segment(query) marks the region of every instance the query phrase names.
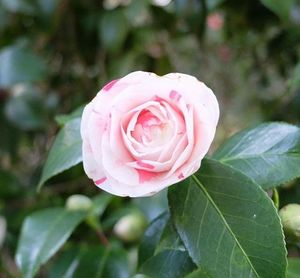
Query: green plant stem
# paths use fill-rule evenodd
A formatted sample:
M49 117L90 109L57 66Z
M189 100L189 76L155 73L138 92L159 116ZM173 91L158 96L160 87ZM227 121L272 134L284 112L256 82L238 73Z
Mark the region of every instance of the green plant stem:
M276 188L274 188L273 191L273 198L274 204L277 209L279 209L279 196L278 192Z
M93 215L90 215L86 220L87 224L96 232L96 234L98 237L103 246L108 247L110 244L105 234L104 233L97 217Z

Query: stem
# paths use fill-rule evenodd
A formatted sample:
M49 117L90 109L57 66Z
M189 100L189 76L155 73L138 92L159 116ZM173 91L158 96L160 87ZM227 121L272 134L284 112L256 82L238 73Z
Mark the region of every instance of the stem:
M274 188L273 191L273 198L274 204L277 209L279 209L279 196L278 192L276 188Z
M96 215L90 215L86 220L87 224L95 231L100 241L103 246L108 247L110 244L106 236L103 231L99 221Z
M103 232L102 230L95 230L96 233L100 241L103 245L107 247L108 245L109 247L109 242L107 238Z

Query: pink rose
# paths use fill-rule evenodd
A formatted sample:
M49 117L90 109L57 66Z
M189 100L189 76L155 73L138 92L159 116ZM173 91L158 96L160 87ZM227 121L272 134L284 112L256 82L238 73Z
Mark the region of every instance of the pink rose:
M154 73L138 71L131 73L120 79L112 81L103 87L93 100L85 107L82 118L81 127L81 134L83 141L83 164L85 172L99 188L116 195L136 197L152 195L165 188L186 178L199 169L201 161L207 152L214 137L219 115L219 109L217 99L213 93L206 85L195 78L186 74L172 73L162 76L158 76Z

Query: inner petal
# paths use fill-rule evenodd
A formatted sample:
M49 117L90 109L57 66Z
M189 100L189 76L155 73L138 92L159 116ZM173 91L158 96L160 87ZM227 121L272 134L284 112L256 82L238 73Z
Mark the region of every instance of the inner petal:
M170 138L172 134L172 128L168 121L156 115L148 109L143 109L139 114L134 129L131 133L134 138L139 142L146 146L151 147L155 147L160 146L166 143Z

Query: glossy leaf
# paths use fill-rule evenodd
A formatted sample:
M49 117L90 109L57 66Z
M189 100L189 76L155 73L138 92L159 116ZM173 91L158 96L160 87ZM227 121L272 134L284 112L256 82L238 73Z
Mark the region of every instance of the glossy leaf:
M223 163L229 165L242 172L254 180L265 189L268 189L285 183L300 176L300 130L298 127L284 123L267 123L238 133L225 142L217 151L213 157Z
M86 217L85 213L81 212L71 212L61 208L54 208L50 209L47 209L34 213L26 218L23 224L16 255L16 261L23 275L23 277L28 278L34 277L40 266L43 264L63 245L77 225Z
M289 258L288 261L287 275L286 278L296 278L300 277L300 259L298 258Z
M72 248L64 252L54 263L50 271L48 278L55 278L59 277L66 278L105 278L130 278L128 257L125 250L117 246L113 246L106 248L102 246L88 246L88 248Z
M168 190L163 190L153 196L147 197L134 198L132 201L146 216L150 222L164 212L168 210L167 191Z
M174 228L172 222L170 221L168 213L164 213L154 220L150 225L146 231L139 250L139 263L141 266L138 272L151 277L165 278L172 277L182 277L191 272L197 267L192 261L182 242Z
M253 277L276 278L285 277L286 259L286 253L283 234L278 214L272 202L264 191L249 178L231 167L212 160L204 160L199 172L194 176L177 185L170 187L169 192L169 201L172 220L185 246L193 260L209 277L219 278L228 277Z
M159 241L164 228L169 218L169 213L165 212L152 221L149 226L145 232L140 245L139 250L139 255L138 264L140 265L143 263L153 255L155 251L156 245L157 245Z
M82 161L82 150L81 148L82 144L80 132L80 119L76 118L66 124L63 128L58 134L51 148L45 164L39 184L38 189L50 178L76 165Z
M187 252L178 250L167 249L155 255L146 261L140 268L139 273L147 275L151 277L160 278L180 278L191 272L195 269L195 266L191 260Z
M164 228L159 242L156 246L155 251L155 253L158 253L167 249L171 249L183 251L187 251L186 250L177 232L176 231L171 219L169 219Z
M13 46L3 49L0 53L0 87L7 87L19 83L28 82L32 82L40 80L45 77L46 73L46 65L42 59L38 56L30 51L22 48L18 46Z

